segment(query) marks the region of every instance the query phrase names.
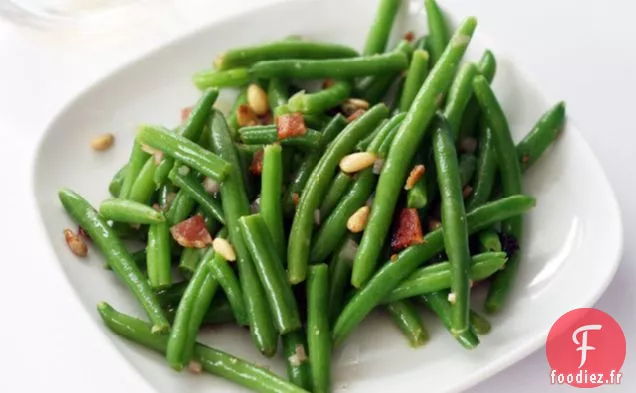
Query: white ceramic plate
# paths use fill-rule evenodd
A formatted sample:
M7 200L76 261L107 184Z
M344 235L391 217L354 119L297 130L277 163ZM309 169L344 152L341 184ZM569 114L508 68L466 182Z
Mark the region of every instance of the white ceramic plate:
M621 252L622 230L619 211L611 189L598 163L571 120L560 140L527 174L525 180L526 192L538 198L538 206L528 215L522 267L508 306L502 313L490 318L494 329L474 352L463 350L431 315L424 316L432 338L427 346L413 351L384 315L373 315L335 352L333 370L335 391L456 391L469 387L510 365L542 346L550 326L560 315L572 309L592 305L604 290L615 272ZM95 303L106 300L122 311L144 316L124 286L109 272L103 269L101 257L93 251L87 261L80 263L69 252L63 240L62 229L73 225L57 201L57 189L70 186L96 204L107 197L107 185L114 172L126 161L137 124L142 122L175 125L178 121L180 109L196 100L198 93L190 82L191 73L209 66L215 55L228 47L277 39L291 34L361 46L376 7L365 0L313 1L285 1L205 28L160 49L124 67L90 87L67 106L46 131L36 157L34 190L45 228L59 263L90 315L101 325L95 310ZM554 101L546 99L521 73L522 65L511 64L503 53L497 53L496 37L487 37L488 26L480 26L469 51L469 58L476 59L487 46L498 56L499 66L494 86L508 116L515 139L520 139ZM241 391L236 386L219 378L171 372L159 356L113 336L113 342L132 366L160 392ZM209 344L270 367L284 376L282 360L266 360L255 351L245 329L222 327L206 333L201 339ZM419 0L410 2L399 15L400 35L409 29L422 33L425 19ZM98 154L90 150L89 141L95 134L115 132L116 144L110 151ZM462 15L450 15L456 23Z

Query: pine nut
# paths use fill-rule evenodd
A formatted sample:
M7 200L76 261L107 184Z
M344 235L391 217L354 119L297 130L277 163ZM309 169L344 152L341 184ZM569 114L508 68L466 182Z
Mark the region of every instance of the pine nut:
M249 84L247 91L247 101L249 105L252 109L256 115L260 116L264 115L268 112L269 108L268 98L267 94L259 85L255 84Z
M353 153L346 156L341 159L339 165L341 170L346 173L354 173L360 171L369 167L373 165L376 160L377 156L375 154L368 152L359 152L357 153Z
M222 257L228 261L236 261L236 255L233 246L225 239L217 237L213 241L212 245L215 252L219 253Z
M98 151L103 151L109 149L113 145L114 141L114 135L109 133L107 134L99 135L91 140L91 146L93 150Z
M368 206L363 206L351 215L347 221L347 229L353 233L357 233L361 232L365 229L370 209Z

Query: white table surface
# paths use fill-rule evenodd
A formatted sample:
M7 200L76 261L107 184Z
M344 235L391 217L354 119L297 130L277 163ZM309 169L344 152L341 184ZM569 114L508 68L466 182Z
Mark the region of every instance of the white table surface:
M34 204L31 194L31 166L36 142L53 115L82 88L114 67L160 44L163 40L180 35L210 21L276 0L180 0L153 0L147 12L113 21L88 33L69 30L42 30L20 27L0 18L0 150L2 223L0 227L3 273L0 295L3 305L0 327L0 392L25 392L46 391L85 392L141 391L140 382L132 368L123 367L113 370L94 360L96 352L105 363L120 356L89 319L50 254L33 208ZM636 167L634 160L636 103L632 97L636 89L636 56L633 52L636 30L632 15L636 7L628 0L540 0L528 1L484 0L442 0L443 5L462 14L476 14L480 24L535 82L553 98L566 100L569 113L600 160L615 190L622 210L625 233L624 257L616 277L596 306L612 315L623 326L628 346L622 386L601 389L619 391L636 391L634 355L636 351L636 289L636 242L630 241L636 237ZM542 349L505 371L473 388L471 392L536 392L550 386L548 380L549 367ZM549 41L533 38L533 31L548 31L553 39ZM29 277L45 277L36 288L29 285Z

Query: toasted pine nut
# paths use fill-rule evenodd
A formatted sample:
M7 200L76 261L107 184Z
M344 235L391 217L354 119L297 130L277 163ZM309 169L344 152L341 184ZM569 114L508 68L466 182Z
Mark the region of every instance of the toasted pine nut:
M360 109L367 110L369 107L369 102L362 99L356 98L348 98L342 105L342 109L345 114L349 116L355 112Z
M202 367L201 363L197 362L198 361L191 360L188 365L188 371L189 371L194 374L200 374L202 371Z
M248 105L244 104L239 106L236 112L238 125L241 127L258 125L259 121L253 109Z
M456 301L456 294L452 292L451 291L448 295L448 301L452 304L454 304Z
M353 153L346 156L341 159L339 165L341 170L346 173L354 173L360 171L373 165L376 160L377 156L373 153L369 152L360 152L356 153Z
M106 150L112 146L114 142L114 134L107 133L107 134L100 135L96 137L91 140L91 145L92 149L98 151L102 151Z
M64 234L66 242L72 252L76 255L80 257L84 257L88 254L88 249L86 244L82 238L69 229L65 229Z
M369 207L365 205L352 214L347 221L347 229L353 233L357 233L361 232L365 229L370 209Z
M422 176L425 172L425 168L424 165L419 164L421 165L416 165L411 171L406 181L404 189L408 190L412 189Z
M233 246L225 239L217 237L213 241L212 245L215 252L219 253L222 257L228 261L236 261L236 255Z
M259 85L255 84L250 84L247 89L247 101L249 105L252 109L256 115L260 116L264 115L268 112L269 108L268 98L267 94Z

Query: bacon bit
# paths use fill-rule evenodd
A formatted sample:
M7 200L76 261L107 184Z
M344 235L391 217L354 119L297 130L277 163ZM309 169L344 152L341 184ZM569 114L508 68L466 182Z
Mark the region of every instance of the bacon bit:
M466 137L461 140L459 144L460 151L464 152L465 153L473 154L476 150L478 146L478 144L477 139L476 139L472 137Z
M87 246L83 239L78 235L74 233L69 229L65 229L64 234L66 242L71 251L77 256L82 257L86 257L88 252Z
M463 189L463 196L464 198L468 198L472 193L473 192L473 188L469 185L466 185Z
M258 118L250 106L246 104L241 104L237 109L236 113L238 125L241 127L258 125L260 123Z
M523 154L521 160L521 161L523 164L527 164L530 160L530 156L527 154Z
M157 211L161 212L162 210L159 204L158 203L154 203L152 206L152 208L156 210Z
M184 247L191 248L203 248L212 243L212 238L207 229L205 224L204 219L201 215L196 215L171 227L170 232L177 243Z
M164 153L161 151L145 144L142 144L141 147L142 151L143 151L153 156L154 160L154 163L158 165L164 157Z
M87 240L91 240L90 235L86 232L84 228L80 226L78 226L78 235Z
M327 89L335 84L335 81L332 79L328 78L323 81L322 86L323 89Z
M264 150L259 150L254 153L251 164L250 163L249 169L250 173L254 174L255 175L262 175L263 165Z
M307 130L302 113L292 113L283 115L277 117L276 122L278 135L278 139L282 140L290 137L306 135Z
M181 109L180 118L182 124L185 123L185 122L191 113L193 109L193 107L185 107Z
M390 257L390 261L393 262L397 261L398 257L398 255L396 254L392 254Z
M406 41L411 42L415 39L415 33L413 31L409 31L405 33L403 37Z
M421 165L416 165L411 171L406 181L405 187L404 188L405 190L409 190L413 188L417 182L418 182L425 172L425 166L420 164Z
M295 206L297 206L300 200L300 195L297 193L293 193L292 196L292 200Z
M428 225L429 231L433 231L437 229L441 226L441 222L436 219L432 218L431 217L428 221Z
M363 109L357 109L355 112L348 116L346 120L350 123L352 122L361 116L367 111Z
M263 115L258 117L261 125L268 125L273 124L273 121L274 119L272 114L270 110Z
M397 230L394 233L391 242L391 246L393 250L398 251L406 248L414 244L419 244L424 242L421 225L417 209L413 208L405 208L400 211Z

